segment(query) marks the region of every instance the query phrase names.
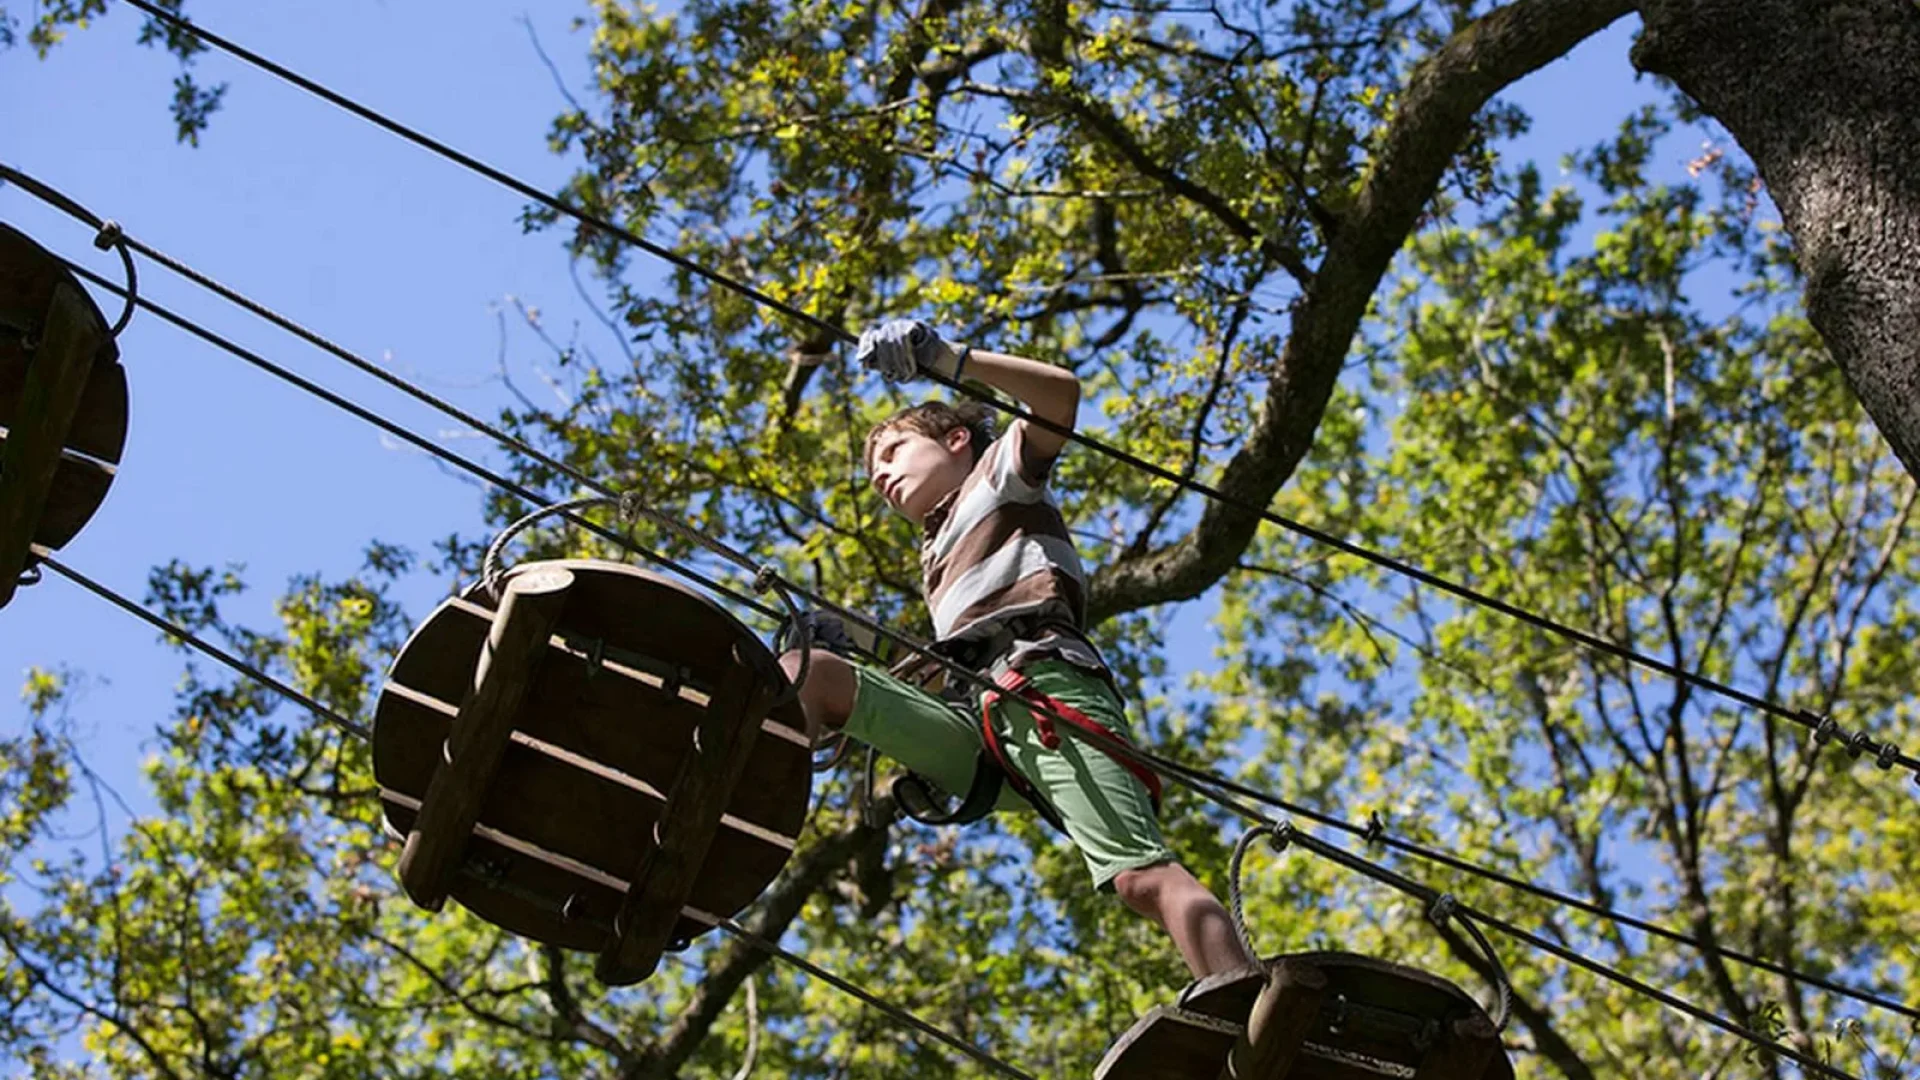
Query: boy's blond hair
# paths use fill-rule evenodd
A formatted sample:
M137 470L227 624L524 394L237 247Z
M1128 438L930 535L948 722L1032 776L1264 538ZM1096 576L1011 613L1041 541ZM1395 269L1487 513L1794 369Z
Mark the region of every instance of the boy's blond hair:
M970 400L954 404L932 400L899 411L873 427L867 435L863 452L863 463L868 472L872 472L872 456L878 440L890 430L904 429L938 440L957 429L965 427L971 434L972 459L975 463L995 436L991 415L982 403Z

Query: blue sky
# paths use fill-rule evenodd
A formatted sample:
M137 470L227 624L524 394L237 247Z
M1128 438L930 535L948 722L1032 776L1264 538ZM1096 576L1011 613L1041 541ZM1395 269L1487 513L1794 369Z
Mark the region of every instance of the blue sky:
M23 49L0 55L0 160L50 183L140 238L484 416L507 401L495 377L502 347L500 312L510 296L538 306L558 333L594 319L575 294L559 234L521 235L519 197L219 53L203 55L199 75L232 84L199 149L176 145L166 108L175 61L134 43L138 12L118 6L40 63ZM272 598L294 573L350 573L372 537L424 550L449 532L480 533L479 491L417 452L144 314L120 340L133 396L131 430L121 472L103 509L61 558L120 592L140 597L149 567L177 558L196 565L242 563L253 589L232 613L266 625ZM584 86L586 37L569 26L585 7L474 0L463 4L194 0L189 9L206 26L543 188L558 189L571 167L546 149L545 129L565 103L522 22L530 20L568 86ZM147 807L136 773L154 727L169 712L182 661L148 628L52 575L0 612L0 675L15 682L30 665L72 667L92 680L76 710L90 761L138 807ZM1658 95L1625 61L1634 26L1625 22L1524 82L1509 95L1535 113L1534 129L1511 149L1551 167L1561 154L1604 137L1631 107ZM498 463L500 452L423 408L151 264L142 266L142 293L469 454ZM0 190L0 217L55 250L117 278L117 262L92 250L88 230L14 189ZM448 584L421 571L402 594L422 614ZM1183 613L1168 638L1204 642L1205 603ZM536 392L530 339L509 336L522 386ZM0 723L12 735L26 719L17 703ZM656 265L640 256L629 273L644 282Z

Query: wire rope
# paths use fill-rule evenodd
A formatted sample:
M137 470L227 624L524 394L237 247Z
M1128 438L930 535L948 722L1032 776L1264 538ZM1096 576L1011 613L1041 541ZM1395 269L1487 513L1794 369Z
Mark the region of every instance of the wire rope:
M283 682L249 661L244 660L49 556L41 560L48 569L175 639L228 666L237 673L271 689L313 714L316 718L362 741L371 742L372 729L347 717ZM811 962L750 931L730 917L716 921L716 926L749 946L789 964L880 1011L900 1023L930 1037L1015 1080L1037 1080L1031 1074L913 1014L849 980Z
M1423 584L1590 648L1809 729L1819 745L1837 741L1855 758L1869 754L1883 771L1897 764L1912 771L1916 783L1920 783L1920 760L1888 740L1875 740L1867 730L1849 730L1830 717L1788 707L1694 671L1606 639L1273 511L1078 431L1050 421L983 391L934 373L926 373L935 382L1177 486ZM241 60L559 213L635 246L709 282L847 343L857 340L849 330L772 297L765 292L654 243L606 217L580 209L497 168L414 129L147 0L125 1L172 28L191 34Z

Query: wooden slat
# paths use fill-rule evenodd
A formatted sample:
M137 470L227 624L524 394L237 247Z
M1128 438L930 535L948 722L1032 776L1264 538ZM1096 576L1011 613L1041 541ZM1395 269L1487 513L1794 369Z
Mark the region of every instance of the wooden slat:
M1484 1011L1458 987L1425 972L1351 953L1328 951L1277 957L1266 962L1276 975L1254 1004L1244 1005L1243 980L1223 977L1201 981L1181 998L1183 1007L1163 1006L1144 1017L1107 1053L1095 1080L1218 1080L1383 1080L1512 1080L1513 1070ZM1287 995L1281 970L1318 972L1325 986ZM1290 1059L1261 1050L1267 1042L1295 1047ZM1438 1033L1431 1045L1416 1035Z
M1316 967L1302 962L1283 960L1270 967L1267 984L1253 1006L1244 1031L1231 1048L1225 1068L1219 1073L1220 1080L1280 1080L1288 1076L1307 1036L1316 1025L1328 978Z
M118 467L62 449L34 536L34 542L56 551L70 542L95 514L106 498ZM7 441L5 437L0 437L0 445Z
M469 860L451 898L487 921L534 939L581 951L599 951L610 936L610 927L628 883L545 849L509 830L477 824L468 842ZM389 823L403 836L417 816L420 800L405 793L383 788L380 794ZM675 936L690 938L716 925L717 916L692 904L682 910ZM511 868L500 878L484 871L489 864Z
M728 613L692 590L628 565L586 560L569 560L518 566L507 580L542 567L566 568L578 578L560 625L547 637L546 660L524 699L478 822L613 877L630 879L655 843L654 829L690 753L695 731L755 680L781 688L787 686L765 645ZM806 816L812 766L797 704L789 700L758 726L742 779L723 808L691 893L677 912L665 912L666 940L691 939L713 924L687 917L689 907L732 916L766 888L789 856ZM439 765L448 710L472 672L491 618L489 597L472 590L441 605L410 637L390 671L374 717L373 754L376 778L384 787L418 797ZM551 865L472 838L468 855L492 861L495 872L488 886L463 869L449 896L485 918L535 940L603 952L624 896L558 874ZM411 831L413 815L389 800L384 817L389 830ZM573 919L557 915L571 896Z
M705 722L696 730L694 752L684 756L681 772L669 790L667 806L653 847L642 856L615 924L615 940L596 963L596 975L609 985L625 985L650 977L672 934L677 915L695 889L726 808L758 742L759 727L782 686L743 663L736 678L719 689Z
M472 685L461 706L448 739L449 758L433 775L418 819L409 834L398 867L403 885L417 904L430 910L440 910L459 864L464 844L478 818L490 784L508 743L522 700L547 652L546 645L573 585L573 576L563 569L519 576L509 582Z
M607 672L592 677L571 653L545 662L522 708L519 727L524 734L602 764L664 792L671 785L690 746L692 732L708 713L684 694L664 696L657 685ZM773 737L760 739L728 811L746 823L779 835L794 836L805 826L806 801L793 799L793 787L810 783L810 758L804 735L781 723L764 720L761 731ZM486 609L466 601L452 600L415 634L392 674L410 692L443 701L458 696L492 619ZM554 634L552 641L572 635ZM575 619L570 605L567 622Z
M1165 1004L1150 1011L1116 1042L1096 1069L1093 1080L1213 1080L1244 1029L1240 1024Z
M492 822L505 812L527 822L516 827L528 834L550 831L535 824L540 815L550 819L555 833L572 833L591 838L622 836L615 854L604 857L580 856L611 872L628 872L634 860L633 837L645 837L667 801L665 792L652 784L518 730L509 734L510 745L495 775L500 778L481 818ZM422 790L441 758L438 752L450 732L455 707L391 684L382 692L396 697L382 706L382 723L406 723L417 728L396 755L387 782L400 791L415 787L402 778L413 777ZM762 845L774 849L774 872L796 847L798 832L781 833L729 812L721 817L722 830L731 835L730 843ZM582 822L596 822L599 826L582 828Z
M0 426L14 426L20 411L31 356L27 346L43 336L47 313L55 287L63 282L78 292L86 305L92 326L98 331L98 342L78 408L69 426L64 444L83 454L115 464L120 461L126 435L128 410L125 373L118 361L118 350L97 307L57 258L12 227L0 223L0 327L12 327L16 332L0 329Z
M1203 977L1192 984L1181 994L1177 1004L1184 1009L1240 1023L1245 1021L1259 996L1269 984L1268 972L1280 959L1263 963L1259 969L1231 971Z
M18 414L0 457L0 606L10 600L28 557L30 545L38 538L57 470L62 464L61 451L79 404L100 338L88 301L76 288L63 282L54 288L40 344L29 367Z
M1419 1065L1416 1074L1419 1080L1484 1080L1496 1056L1502 1056L1500 1038L1490 1019L1483 1016L1473 1016L1457 1020L1450 1025L1446 1038L1436 1042Z
M90 458L116 465L122 458L127 428L128 398L125 371L113 358L116 351L108 345L97 348L80 401L65 438L65 448ZM19 341L0 336L0 427L14 428L21 413L30 356Z

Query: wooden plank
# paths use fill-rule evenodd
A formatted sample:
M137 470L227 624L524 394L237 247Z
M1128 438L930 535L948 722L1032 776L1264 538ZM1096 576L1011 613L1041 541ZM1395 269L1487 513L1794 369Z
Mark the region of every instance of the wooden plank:
M107 344L97 347L81 399L65 438L65 448L87 457L115 465L121 460L127 430L128 398L125 370L113 359L117 351ZM13 428L21 414L31 356L19 340L0 335L0 427Z
M642 839L649 837L666 804L666 794L652 785L576 755L516 730L511 733L479 820L519 833L610 872L623 875L631 871ZM406 740L393 740L381 781L397 790L424 791L442 760L440 752L453 722L438 706L404 699L383 706L382 723L390 725L405 723L414 729ZM718 844L724 843L728 874L760 872L760 885L776 874L797 845L797 834L776 833L729 813L722 816ZM758 884L733 901L735 910L758 894Z
M1244 1033L1236 1040L1219 1080L1286 1080L1308 1034L1319 1022L1319 1011L1328 984L1327 976L1311 964L1283 959L1269 969L1268 982L1250 1012Z
M546 849L512 831L476 824L467 846L472 858L464 863L452 898L480 917L511 932L579 951L599 951L609 938L615 913L629 883ZM416 819L421 802L407 793L382 788L380 794L387 816L403 837ZM675 936L691 938L715 926L718 917L692 904L681 911Z
M64 445L85 454L114 464L120 461L126 433L128 411L125 373L118 361L117 345L107 333L108 325L95 304L59 259L14 228L0 223L0 426L15 426L32 357L30 349L43 334L46 317L55 289L63 282L78 292L98 333L98 343L78 410L70 425Z
M1257 999L1269 984L1271 968L1285 957L1267 960L1257 969L1243 969L1210 975L1195 981L1181 994L1177 1004L1186 1011L1202 1013L1239 1023L1245 1022Z
M16 421L0 455L0 606L10 601L40 525L69 428L77 410L101 337L88 300L74 287L62 281L53 291L38 349L30 363Z
M1479 1015L1458 1019L1449 1026L1448 1036L1434 1043L1418 1067L1415 1075L1420 1080L1484 1080L1497 1055L1504 1058L1499 1033L1489 1018Z
M523 733L612 768L664 792L675 780L696 728L708 712L682 693L665 695L656 684L607 671L593 676L571 650L544 663L527 694L517 726ZM757 740L753 757L728 809L731 814L762 829L788 836L798 835L805 823L812 765L803 735L769 718L760 728L770 737ZM389 687L404 685L406 692L440 700L457 699L468 681L492 618L485 609L456 599L449 602L414 633L390 676ZM575 594L589 593L606 585L601 576L575 570L581 581ZM571 638L581 599L569 600L566 632L555 634L549 644ZM380 744L380 715L376 714L376 755Z
M34 534L34 542L55 551L71 541L94 515L105 500L115 475L117 467L62 449Z
M596 964L596 975L608 985L626 985L651 976L670 938L680 909L686 905L705 866L720 820L755 749L761 724L782 686L768 674L743 661L734 678L724 681L703 723L695 730L693 752L685 755L680 773L671 787L655 845L643 855L615 924L615 938Z
M1214 1080L1243 1030L1243 1026L1224 1019L1163 1004L1150 1011L1113 1045L1096 1069L1093 1080Z
M456 872L468 837L479 818L487 790L505 750L525 693L547 651L546 645L571 590L574 575L561 569L519 575L509 581L479 665L448 738L448 760L434 772L419 816L406 841L398 868L404 888L418 905L439 911Z

